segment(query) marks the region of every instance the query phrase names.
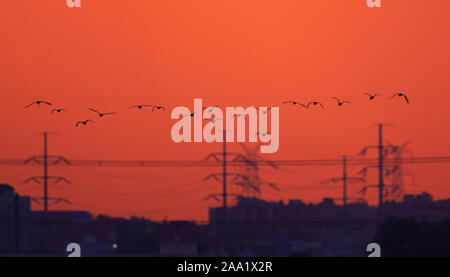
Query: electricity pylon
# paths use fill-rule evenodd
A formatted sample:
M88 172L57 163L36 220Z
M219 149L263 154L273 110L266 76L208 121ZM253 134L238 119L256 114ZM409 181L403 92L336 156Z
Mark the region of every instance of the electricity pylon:
M404 195L403 178L404 172L403 168L402 159L403 154L408 152L413 153L405 148L409 145L409 140L399 146L393 145L391 143L387 142L390 147L391 145L391 150L389 155L393 155L393 165L391 169L386 170L385 175L387 177L391 176L393 186L389 193L389 199L395 201L402 201Z
M65 182L69 184L71 183L65 178L60 176L48 176L48 170L49 162L55 165L63 163L70 164L68 160L62 156L54 156L48 155L47 139L48 131L43 133L44 139L44 150L42 156L33 156L24 161L25 164L29 164L34 163L43 165L43 176L33 176L24 181L24 183L28 183L32 181L39 184L43 184L44 190L43 197L35 197L31 199L38 204L42 204L41 201L42 201L44 205L43 209L46 214L48 211L48 205L49 201L56 203L65 202L71 204L71 202L66 199L58 197L48 197L48 180L54 180L54 183ZM43 183L40 183L42 179Z
M247 161L251 162L238 167L241 174L247 177L247 178L240 182L236 182L236 184L242 186L242 192L243 196L248 197L261 197L261 185L267 185L273 189L279 191L278 186L274 183L265 181L259 176L259 171L258 160L265 160L258 154L261 146L259 143L253 148L241 143L241 146L245 152L245 157ZM277 170L277 166L269 161L267 161L268 165L273 168Z
M204 199L206 200L211 198L219 200L217 199L222 196L222 200L225 216L225 220L227 220L227 206L228 208L227 197L232 196L236 197L238 195L228 193L227 190L228 181L227 178L229 176L234 176L233 181L237 181L240 179L245 179L246 177L240 174L235 173L227 172L227 165L228 157L233 157L233 162L241 162L257 166L245 158L242 154L227 152L226 147L226 131L223 131L223 151L220 153L211 153L204 159L207 160L213 159L222 163L222 172L218 173L213 173L207 176L204 180L208 180L212 178L217 181L222 182L222 194L217 193L209 195Z

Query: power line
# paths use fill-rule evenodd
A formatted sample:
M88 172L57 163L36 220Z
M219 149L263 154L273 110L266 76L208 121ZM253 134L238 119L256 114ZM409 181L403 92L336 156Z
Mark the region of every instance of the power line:
M101 160L71 160L69 161L60 156L48 156L49 158L54 157L58 157L52 162L48 163L48 166L84 166L88 167L92 166L107 167L222 167L222 162L215 160ZM306 160L263 160L251 161L255 166L268 167L290 167L313 166L337 166L341 165L341 159L310 159ZM429 156L427 157L409 157L398 160L393 158L384 160L385 165L393 166L399 162L405 164L450 163L450 156ZM43 165L41 162L33 157L26 159L0 159L0 166L18 165L29 166ZM347 160L347 165L378 165L378 158L368 158L364 159L356 158L351 158ZM233 160L228 162L228 166L241 166L248 165L248 161L244 160Z
M222 182L222 193L210 195L210 197L215 198L222 197L223 207L227 208L227 196L238 196L229 193L227 176L234 175L233 184L238 180L250 184L248 177L241 174L235 174L228 171L229 166L252 167L256 168L263 167L277 168L281 167L336 166L343 164L344 170L343 177L343 201L346 202L348 198L347 195L346 169L347 165L354 165L379 166L381 173L386 166L395 166L400 163L405 164L423 164L450 163L450 156L415 157L387 159L385 152L386 148L395 146L382 144L382 124L379 131L379 145L374 147L379 149L379 154L378 158L345 158L344 162L340 159L320 159L298 160L275 160L251 159L240 154L226 152L226 141L224 137L223 150L221 153L214 153L210 155L204 160L104 160L68 160L61 156L52 156L47 153L47 133L44 133L44 152L43 156L33 156L27 159L0 159L0 165L6 166L10 165L21 166L44 166L44 175L30 177L26 182L33 181L40 184L39 180L44 180L44 196L32 199L35 201L44 200L44 210L48 211L48 201L56 201L54 202L68 201L62 198L54 198L48 196L48 180L53 179L57 183L62 181L68 183L70 182L62 176L48 176L48 167L55 166L68 168L79 167L180 167L222 167L223 171L220 173L215 173L208 176ZM385 187L382 179L378 186L381 192ZM226 158L234 155L235 159L228 159ZM380 203L383 203L382 194ZM366 147L364 150L371 147Z
M349 177L347 174L347 156L344 155L342 159L342 177L335 177L327 180L321 183L329 183L327 182L337 183L342 180L342 198L334 198L337 199L342 200L343 204L343 222L344 227L346 226L347 216L347 201L350 200L363 200L360 198L349 198L347 194L347 184L351 182L365 182L365 179L360 177Z

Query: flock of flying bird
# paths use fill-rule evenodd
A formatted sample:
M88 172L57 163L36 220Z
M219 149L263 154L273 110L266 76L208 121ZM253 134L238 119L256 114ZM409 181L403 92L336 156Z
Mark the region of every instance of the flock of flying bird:
M281 104L286 104L299 105L306 109L307 109L312 105L314 106L319 105L324 110L324 105L318 101L311 101L306 104L303 104L297 101L286 101ZM152 112L160 110L164 111L166 110L164 106L150 105L146 104L144 105L136 105L130 106L127 108L141 109L148 108L152 108ZM47 101L38 100L24 107L28 108L36 104L40 109L42 104L50 106L53 104ZM109 112L103 113L93 108L89 108L89 110L97 114L101 118L105 117L103 116L118 114L115 112ZM393 99L395 97L399 97L403 98L406 103L409 104L409 100L406 94L400 92L395 94L389 99ZM340 101L342 100L336 97L332 97L332 99L336 100L339 107L345 104L350 104L351 102L346 100ZM82 125L87 125L89 122L94 123L92 119L82 120L76 122L75 127L77 127L81 124ZM55 108L51 110L51 113L61 113L67 110L64 108ZM369 101L373 100L377 97L383 95L377 94L363 93L369 96ZM203 108L203 111L207 109L211 113L213 108L219 107L217 106L212 106L207 108ZM192 117L199 111L197 111L190 114L184 115ZM204 120L211 120L214 124L214 120L220 120L218 119L213 119L209 118ZM270 108L267 109L262 112L266 113ZM235 114L232 116L242 116L239 114Z
M295 101L286 101L282 103L284 104L288 104L299 105L305 108L309 108L311 104L312 105L320 105L324 110L324 107L322 103L318 101L310 101L309 103L305 104ZM400 92L395 94L389 99L391 99L395 97L403 97L407 104L409 104L409 101L407 96L403 93ZM346 103L350 104L351 102L346 100L342 101L338 98L336 97L332 97L332 99L336 100L338 106L341 106ZM376 94L364 93L369 96L369 100L374 100L376 96L381 96L381 94Z
M128 107L131 108L142 109L146 107L152 107L152 111L159 110L164 110L165 112L165 107L161 106L149 105L136 105ZM40 108L41 108L41 104L44 104L49 106L53 105L53 104L47 101L38 100L24 107L28 108L34 105L36 105ZM103 113L98 111L98 110L91 108L89 108L89 110L95 113L101 118L105 117L103 116L118 114L115 112L109 112ZM89 122L94 123L94 121L90 119L86 119L88 120L81 120L76 122L75 126L77 127L81 124L86 126ZM54 112L59 113L66 111L66 109L64 108L55 108L51 110L52 115Z

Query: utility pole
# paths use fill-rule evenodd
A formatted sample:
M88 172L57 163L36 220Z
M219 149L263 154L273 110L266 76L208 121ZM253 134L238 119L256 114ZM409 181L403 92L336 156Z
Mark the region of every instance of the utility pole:
M224 129L223 134L223 151L222 155L223 165L223 174L222 178L223 182L223 192L222 196L223 200L223 207L225 215L225 219L226 221L228 217L226 216L228 215L227 210L227 167L226 148L226 132Z
M48 211L48 162L47 143L47 132L45 132L43 133L44 139L44 153L43 157L44 165L44 211L46 215Z
M383 160L384 156L383 151L383 134L382 132L383 128L383 124L379 124L378 126L379 130L379 134L378 157L378 165L379 185L379 203L377 221L378 225L382 217L383 199L384 186L383 179Z
M343 185L343 204L344 222L347 216L347 176L346 161L346 157L344 154L343 159L343 175L342 179Z
M390 148L395 149L395 146L389 145L383 145L383 127L388 125L392 126L392 124L383 124L379 123L381 124L377 124L378 128L378 146L369 146L364 148L359 154L366 155L367 149L372 148L378 148L378 165L373 167L378 167L378 185L365 185L361 191L364 194L368 188L372 187L378 189L378 207L376 217L376 222L378 227L382 221L383 213L384 195L386 186L384 183L384 175L385 171L384 166L384 160L385 156L389 153L388 149ZM368 166L359 172L366 174Z
M341 181L342 181L342 198L336 198L334 199L341 200L342 200L343 206L343 210L342 219L344 228L346 227L347 219L348 216L347 211L347 205L349 200L359 201L363 199L359 198L356 198L348 197L347 189L347 185L350 183L363 182L366 180L365 179L360 177L349 177L347 173L347 156L344 155L342 158L342 177L333 178L320 182L323 184L331 182L333 183L337 183Z
M223 220L226 222L228 219L228 200L229 196L237 197L242 195L238 194L233 194L228 192L228 176L234 176L231 181L233 185L241 185L245 183L250 183L248 177L241 174L237 173L228 172L227 166L229 157L235 157L230 161L235 164L238 163L242 163L242 165L250 165L256 168L257 166L254 161L250 161L244 156L242 154L236 153L227 152L226 143L226 131L223 131L223 139L222 152L212 153L207 156L204 160L208 160L212 159L218 162L222 165L222 172L213 173L207 176L205 180L213 179L217 181L222 183L222 193L214 193L207 196L205 200L212 198L218 201L221 196L222 200L222 205L224 216Z

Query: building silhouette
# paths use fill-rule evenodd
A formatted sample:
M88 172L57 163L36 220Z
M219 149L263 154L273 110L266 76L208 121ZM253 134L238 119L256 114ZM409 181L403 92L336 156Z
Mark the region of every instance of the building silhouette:
M30 205L30 197L26 196L21 196L14 192L14 188L5 184L0 184L0 254L10 255L13 254L26 254L31 252L31 228Z
M322 202L315 204L296 199L290 200L286 203L282 201L267 201L256 198L239 197L236 205L227 208L227 219L222 207L209 208L209 221L212 234L225 238L227 246L240 254L246 254L253 256L366 256L366 246L373 241L377 230L377 207L369 205L365 202L347 204L345 214L342 205L337 205L331 198L324 198ZM434 201L431 195L425 192L418 195L404 195L402 202L392 201L386 201L383 208L383 221L391 217L402 219L414 218L419 221L440 222L450 217L450 199Z
M275 256L367 256L366 248L369 243L376 242L386 246L387 252L393 255L417 255L417 253L428 253L442 255L450 251L450 240L447 235L450 231L450 199L436 200L428 193L416 195L404 195L402 201L385 201L383 208L383 222L389 222L383 225L381 232L377 223L377 207L362 201L347 204L345 211L343 205L330 198L325 198L319 203L307 203L300 199L292 199L288 201L269 201L253 197L238 197L235 206L228 206L226 213L223 207L209 208L209 222L179 221L153 221L147 218L133 217L128 219L101 215L94 217L87 211L30 211L30 197L18 195L10 185L0 185L0 255L48 255L67 256L66 247L69 243L80 243L83 256L127 255L174 256L250 256L254 257ZM390 239L399 237L405 240L403 224L419 230L415 233L409 233L411 239L401 245L402 240ZM436 240L431 250L422 245L416 249L410 249L417 241ZM438 230L439 236L434 235Z

